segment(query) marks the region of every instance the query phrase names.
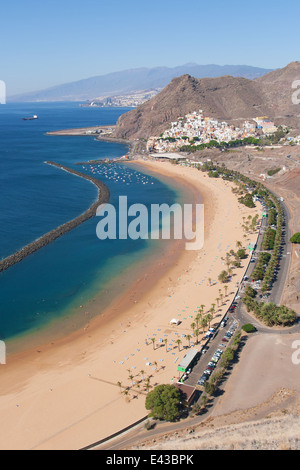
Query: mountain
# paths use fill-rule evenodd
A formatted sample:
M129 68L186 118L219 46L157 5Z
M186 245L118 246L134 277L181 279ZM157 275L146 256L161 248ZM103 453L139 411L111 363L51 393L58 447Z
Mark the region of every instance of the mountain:
M24 102L29 101L83 101L108 96L119 95L133 91L163 88L174 78L186 74L192 75L197 78L210 77L218 77L224 75L229 75L254 79L262 76L271 70L243 65L240 66L230 65L221 66L217 65L199 65L192 63L183 65L172 68L164 67L131 69L127 70L94 77L73 82L30 93L16 95L8 97L8 101Z
M300 93L297 91L300 87L300 61L289 63L285 68L283 68L269 73L264 76L257 79L256 81L259 85L264 98L264 102L270 111L271 116L280 123L284 123L289 126L299 128L300 126L300 104L293 103L293 95L297 92L297 99L300 100ZM297 89L293 88L293 83L298 81Z
M173 121L177 121L178 117L183 116L191 112L202 109L205 115L223 120L246 119L265 114L269 111L264 105L263 99L260 93L260 89L256 82L248 79L228 76L217 78L211 78L197 79L187 74L175 79L154 98L135 109L130 111L119 118L114 136L128 139L147 138L160 135L169 125Z
M129 139L146 138L159 135L170 126L171 122L191 112L203 109L204 115L231 122L254 118L258 116L268 116L278 124L285 124L300 129L300 105L292 104L292 84L295 80L300 79L300 62L293 62L283 69L270 72L262 77L252 80L246 78L227 76L215 78L196 78L186 74L180 77L176 78L157 95L153 98L137 108L121 116L118 121L115 132L116 137Z

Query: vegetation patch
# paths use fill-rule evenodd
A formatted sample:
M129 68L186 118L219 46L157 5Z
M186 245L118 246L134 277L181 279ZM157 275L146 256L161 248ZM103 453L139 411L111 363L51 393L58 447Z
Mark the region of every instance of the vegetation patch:
M152 391L147 394L145 405L147 410L151 410L149 417L152 417L156 419L173 422L180 418L181 410L181 403L182 399L180 390L173 385L163 384L157 386Z
M249 323L250 324L246 324L242 326L242 330L246 332L247 333L252 333L257 331L255 327L253 326L255 325L253 325Z
M290 326L294 324L297 316L295 311L283 305L278 306L274 303L270 302L268 303L260 302L248 296L244 296L243 301L246 307L248 312L252 312L257 318L265 324L270 327L277 326Z
M300 242L300 232L295 233L291 238L290 241L292 243L299 244Z

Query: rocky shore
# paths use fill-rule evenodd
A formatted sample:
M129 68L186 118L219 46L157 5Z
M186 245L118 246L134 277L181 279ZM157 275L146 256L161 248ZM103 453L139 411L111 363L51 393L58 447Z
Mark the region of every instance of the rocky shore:
M44 163L54 166L74 175L81 177L93 183L98 189L98 196L97 201L93 203L87 211L76 218L68 222L49 232L35 241L29 244L14 254L0 261L0 272L4 271L10 267L22 261L23 259L32 254L41 248L49 244L55 240L96 215L96 211L99 205L103 203L107 203L109 200L110 194L106 185L97 179L90 176L56 163L48 161Z

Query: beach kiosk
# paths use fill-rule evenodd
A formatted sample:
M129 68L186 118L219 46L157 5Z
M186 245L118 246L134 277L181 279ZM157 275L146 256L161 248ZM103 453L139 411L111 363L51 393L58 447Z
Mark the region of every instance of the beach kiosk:
M249 251L252 252L254 251L256 247L256 243L251 242L248 246Z
M184 356L184 357L176 369L181 372L186 372L193 364L194 363L199 352L197 349L193 348Z

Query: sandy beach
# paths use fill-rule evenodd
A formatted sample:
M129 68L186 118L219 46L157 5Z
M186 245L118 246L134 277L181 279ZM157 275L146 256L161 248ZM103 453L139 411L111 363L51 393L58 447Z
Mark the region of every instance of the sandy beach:
M162 258L161 265L150 269L124 296L119 298L100 316L87 323L85 328L59 341L47 344L7 359L7 365L0 367L1 388L0 397L0 414L3 423L0 436L0 449L79 449L110 435L146 416L145 403L147 376L151 387L157 383L174 383L178 380L177 365L187 352L189 345L185 335L192 334L191 324L200 306L205 304L205 314L215 302L216 311L212 325L220 320L236 292L236 283L242 279L248 259L242 262L243 268L234 269L233 281L228 284L228 294L225 298L224 287L218 281L218 276L226 266L223 259L231 249L236 250L236 242L241 241L244 246L257 238L255 233L244 239L243 218L260 213L260 208L250 209L240 205L231 190L232 183L217 179L213 179L193 168L160 162L140 161L148 169L188 184L200 193L205 207L205 240L203 249L199 251L187 251L173 247L173 263L170 267ZM191 339L190 346L201 348L201 334L196 345L196 338ZM220 297L220 288L224 294L223 305L217 306L216 298ZM176 317L182 322L177 326L171 326L169 321ZM130 390L126 396L123 392L128 386Z

